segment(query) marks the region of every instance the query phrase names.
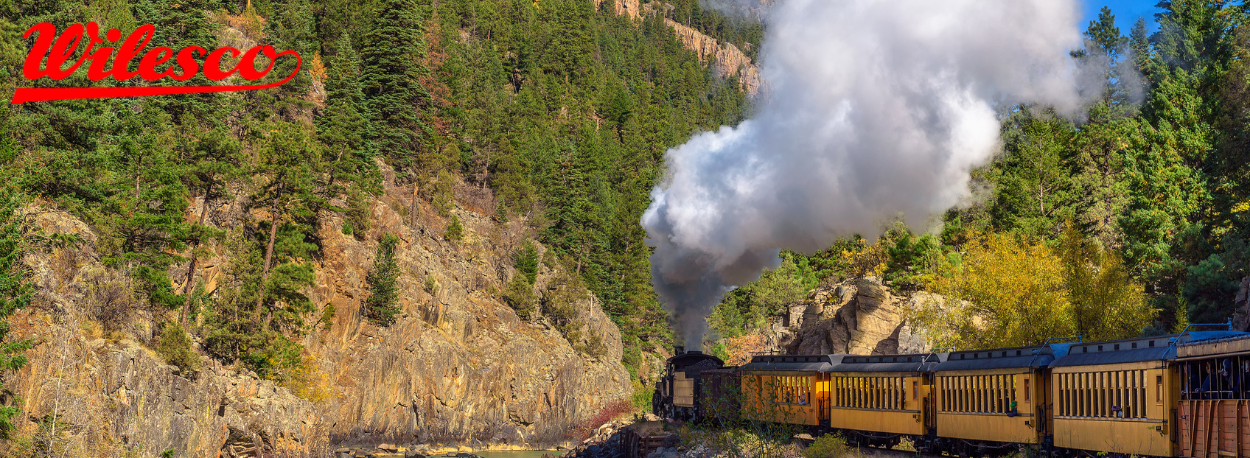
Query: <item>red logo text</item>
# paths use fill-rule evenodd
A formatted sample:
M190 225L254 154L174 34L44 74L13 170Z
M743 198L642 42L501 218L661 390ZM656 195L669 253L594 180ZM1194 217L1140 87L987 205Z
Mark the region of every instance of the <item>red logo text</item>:
M190 46L176 51L167 47L147 48L155 33L155 27L150 24L139 27L122 40L121 32L116 29L108 30L103 39L99 35L99 25L94 22L70 25L58 34L53 24L45 22L33 26L24 33L23 38L37 37L23 64L23 76L31 81L47 77L58 82L85 68L88 79L94 81L110 78L119 81L126 81L137 76L148 83L163 80L186 81L201 73L209 81L223 81L234 74L248 81L259 81L269 74L278 58L289 55L296 59L295 69L281 81L265 84L238 85L108 87L48 88L17 88L11 103L20 104L24 102L240 91L272 88L290 81L298 72L302 62L298 53L290 50L278 52L271 46L256 46L244 52L232 47L223 47L210 51L198 46ZM259 56L263 56L264 69L256 69ZM223 61L236 60L230 68L222 68Z

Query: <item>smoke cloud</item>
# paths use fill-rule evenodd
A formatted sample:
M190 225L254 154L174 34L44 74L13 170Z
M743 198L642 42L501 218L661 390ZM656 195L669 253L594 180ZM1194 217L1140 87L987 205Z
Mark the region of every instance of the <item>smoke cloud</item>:
M994 108L1016 103L1050 104L1063 113L1076 114L1084 106L1069 51L1082 46L1076 0L950 1L787 0L772 6L760 66L767 86L752 118L738 125L700 134L667 153L667 175L652 192L652 204L641 219L655 251L651 259L653 284L689 348L699 348L711 309L731 287L757 279L764 269L778 266L777 253L784 248L810 253L828 246L838 237L852 234L877 235L884 224L900 217L913 229L969 196L969 170L990 160L996 150L1000 126Z

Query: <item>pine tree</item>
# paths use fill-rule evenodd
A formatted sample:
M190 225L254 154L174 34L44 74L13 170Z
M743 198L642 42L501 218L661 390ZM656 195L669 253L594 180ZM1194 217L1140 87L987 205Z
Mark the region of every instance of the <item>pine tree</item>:
M1129 41L1129 48L1132 53L1130 57L1136 70L1145 73L1151 57L1150 39L1148 33L1147 24L1145 18L1138 18L1130 32ZM1142 76L1149 77L1148 73Z
M119 123L121 134L110 164L116 172L104 203L114 211L109 220L100 222L115 239L111 252L105 259L107 264L132 266L132 274L150 304L173 310L183 304L183 298L175 293L168 271L170 266L183 260L176 253L184 250L190 227L184 219L187 206L187 190L181 179L185 169L174 151L175 138L171 133L147 128L148 125L170 125L170 117L162 110L142 109L138 113L126 112Z
M184 134L181 148L183 152L182 160L186 167L182 174L183 180L191 195L200 197L202 202L197 221L189 230L190 261L183 291L184 298L181 313L181 325L185 328L189 317L200 245L209 238L217 236L219 232L204 222L210 210L217 201L231 198L228 188L230 182L241 177L239 155L242 145L221 127L207 131L200 131L193 121L184 120L182 124L188 132Z
M396 259L396 252L399 239L394 234L388 233L382 237L377 248L374 264L366 279L370 294L364 304L364 313L374 325L387 326L394 323L396 315L401 311L397 304L399 292L398 285L398 279L400 272Z
M373 153L368 141L372 127L365 115L364 96L360 86L359 59L351 43L350 37L346 33L341 36L336 45L337 53L331 61L326 84L327 106L318 121L318 134L327 154L328 168L327 191L331 197L344 194L348 185L352 184L371 193L377 193L381 191L380 174L373 160Z
M269 211L268 238L260 277L261 289L256 300L255 313L261 314L264 303L270 303L263 317L263 329L268 330L280 301L303 310L307 299L297 292L300 283L311 282L311 268L294 262L275 264L275 245L280 237L279 228L286 226L296 233L285 238L295 237L291 243L298 244L303 237L300 230L286 223L315 216L311 211L323 203L315 191L314 181L322 171L320 146L301 126L291 123L280 123L275 126L262 151L256 173L268 178L253 198L257 205L263 205ZM288 256L294 261L307 250L293 250Z
M423 9L413 0L382 0L373 26L364 38L361 54L361 87L365 97L374 129L372 133L379 153L404 171L411 172L429 127L423 118L433 108L430 94L420 82L431 73L424 65L427 54Z
M1071 218L1075 201L1072 189L1071 176L1065 162L1070 155L1070 141L1073 135L1071 124L1046 113L1045 118L1034 118L1021 109L1009 120L1004 137L1006 155L995 171L994 179L997 184L990 212L996 226L1030 236L1052 239L1061 233L1063 220Z

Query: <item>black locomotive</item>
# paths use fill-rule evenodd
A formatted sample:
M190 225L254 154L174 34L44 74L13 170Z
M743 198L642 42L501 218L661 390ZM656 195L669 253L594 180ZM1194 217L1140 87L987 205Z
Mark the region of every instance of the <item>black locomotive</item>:
M684 351L683 347L674 347L674 355L666 360L664 377L657 382L652 405L654 414L662 417L687 421L694 421L700 418L701 393L707 388L702 372L724 368L724 361L717 357L697 351Z

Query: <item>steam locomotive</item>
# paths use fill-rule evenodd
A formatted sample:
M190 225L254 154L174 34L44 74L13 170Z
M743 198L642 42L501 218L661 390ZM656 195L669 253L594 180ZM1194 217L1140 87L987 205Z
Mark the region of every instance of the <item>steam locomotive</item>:
M666 362L667 375L658 384L653 404L656 415L692 422L726 416L754 421L794 425L817 434L838 433L854 445L889 447L908 439L919 452L969 456L999 456L1030 446L1058 456L1092 456L1096 455L1174 457L1250 457L1250 333L1232 331L1230 325L1222 324L1223 329L1200 331L1189 328L1178 334L1089 343L1075 338L1052 339L1035 346L906 355L760 355L741 367L727 368L720 359L697 352L678 352Z
M702 382L703 372L724 368L724 362L718 357L693 350L685 351L683 347L678 346L674 348L674 355L665 361L665 375L657 382L652 404L653 414L666 418L688 421L706 418L706 410L699 412L704 390L708 384ZM718 384L719 389L724 384Z

